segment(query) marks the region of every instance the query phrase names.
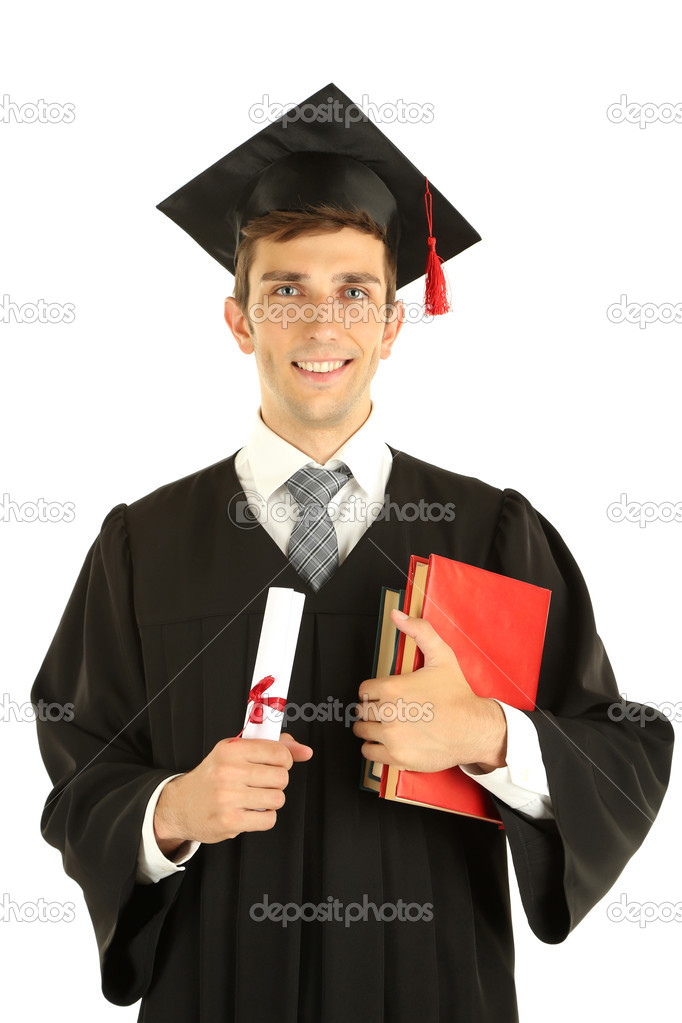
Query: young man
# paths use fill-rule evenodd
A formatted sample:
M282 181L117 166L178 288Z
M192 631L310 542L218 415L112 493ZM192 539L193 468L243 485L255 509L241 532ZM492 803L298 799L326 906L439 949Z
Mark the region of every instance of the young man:
M33 690L33 699L74 703L73 721L38 724L43 755L55 786L43 814L44 837L63 852L65 869L82 886L99 943L104 995L122 1005L143 997L140 1020L292 1021L517 1020L505 844L508 839L526 914L538 938L559 943L606 892L646 834L663 798L669 771L673 729L661 715L640 729L633 713L614 723L606 712L620 696L596 628L583 578L557 532L522 496L440 468L384 444L370 396L371 380L401 331L401 314L385 317L398 287L423 273L425 258L421 176L332 84L300 108L339 101L340 122L275 123L166 200L161 207L237 277L224 316L242 351L255 357L262 399L247 445L223 461L109 513L90 552ZM444 555L548 588L552 597L535 712L521 712L475 696L449 648L426 621L395 619L425 653L425 668L394 681L370 678L381 585L401 587L412 553ZM292 707L369 699L351 729L346 718L304 717L278 742L232 738L241 730L266 598L271 584L306 592L289 697ZM359 756L427 772L459 764L492 794L505 826L379 799L358 787ZM331 510L360 505L455 507L455 517L391 515L308 519L277 514L290 496L303 508L312 494ZM479 236L431 185L439 253L449 259ZM399 698L434 705L430 722L388 722L376 713Z

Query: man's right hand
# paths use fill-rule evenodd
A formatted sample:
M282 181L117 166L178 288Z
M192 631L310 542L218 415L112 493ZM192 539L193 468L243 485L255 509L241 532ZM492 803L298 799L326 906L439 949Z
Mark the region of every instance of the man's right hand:
M285 802L284 790L289 782L289 770L294 762L309 760L313 752L311 747L299 743L285 732L278 741L245 738L221 740L195 769L172 780L163 787L154 815L154 832L160 851L167 856L188 840L211 844L233 838L242 832L269 830L275 825L278 811Z

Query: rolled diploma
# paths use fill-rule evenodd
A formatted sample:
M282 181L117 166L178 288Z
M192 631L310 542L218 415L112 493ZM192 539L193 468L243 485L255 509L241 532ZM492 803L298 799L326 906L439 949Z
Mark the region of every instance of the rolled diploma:
M269 587L250 691L266 675L274 675L274 681L263 695L287 698L306 594L288 588ZM263 723L248 722L248 717L254 702L249 701L247 705L243 737L279 740L284 714L267 705L263 706Z

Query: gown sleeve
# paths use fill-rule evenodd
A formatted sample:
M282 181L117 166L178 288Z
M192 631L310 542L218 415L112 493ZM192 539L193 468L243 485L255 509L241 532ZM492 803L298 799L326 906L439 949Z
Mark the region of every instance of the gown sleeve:
M524 711L537 729L555 820L531 820L495 798L504 825L525 912L535 936L548 943L560 943L591 909L607 893L645 837L659 809L669 780L674 732L666 716L647 707L645 719L632 701L622 702L608 658L597 632L590 598L580 570L557 530L518 493L505 489L497 529L486 568L552 590L535 711ZM607 711L616 702L632 709L612 719Z
M175 772L153 767L142 652L133 603L132 570L123 504L111 510L86 558L55 635L30 693L34 706L42 700L63 705L60 721L36 719L40 750L53 786L42 813L41 828L44 840L61 851L65 872L80 885L92 920L99 949L103 995L114 1004L129 1005L141 998L151 979L154 952L163 921L177 895L185 871L157 885L135 884L138 849L147 802L160 781Z

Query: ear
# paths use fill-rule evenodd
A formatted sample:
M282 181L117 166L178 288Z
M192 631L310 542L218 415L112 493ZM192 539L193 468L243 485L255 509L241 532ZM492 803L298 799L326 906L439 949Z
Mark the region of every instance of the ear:
M253 353L254 349L253 343L250 332L247 319L233 296L225 298L224 315L225 321L236 340L242 352L249 354Z
M391 310L387 310L387 317L390 314L385 325L381 345L380 358L385 359L390 356L393 344L402 328L404 321L404 304L399 300L394 302Z

